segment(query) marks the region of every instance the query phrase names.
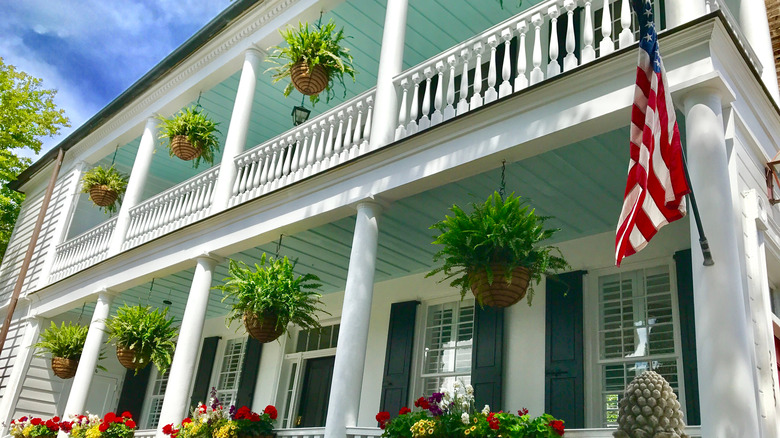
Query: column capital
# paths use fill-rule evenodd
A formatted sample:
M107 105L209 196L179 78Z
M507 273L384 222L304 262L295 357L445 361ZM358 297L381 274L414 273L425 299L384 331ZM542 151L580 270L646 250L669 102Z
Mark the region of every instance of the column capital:
M713 99L718 98L720 109L730 104L736 100L736 95L729 85L724 81L720 73L714 72L677 85L672 93L673 99L681 109L687 112L691 105L698 103L704 103L708 101L714 103Z
M256 57L260 59L261 60L267 56L267 51L263 50L256 46L251 46L244 51L244 58L247 59L251 57Z
M351 205L357 211L364 209L371 209L375 215L381 214L385 210L390 207L390 203L374 195L369 195L369 196L356 202Z
M194 257L194 260L199 263L203 262L207 264L213 268L217 264L223 262L225 258L209 252L205 251Z
M160 122L158 118L159 116L155 114L147 117L145 123L145 129L149 129L156 130L158 125Z

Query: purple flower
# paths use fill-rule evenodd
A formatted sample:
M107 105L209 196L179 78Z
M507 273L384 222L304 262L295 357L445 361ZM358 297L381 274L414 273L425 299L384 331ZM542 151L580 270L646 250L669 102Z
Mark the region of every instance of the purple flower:
M229 409L229 416L233 421L235 418L235 414L237 410L235 406L236 405L231 405Z
M219 401L217 397L216 387L212 387L211 391L211 395L212 401L211 408L212 410L216 410L219 406Z
M429 410L430 412L434 417L439 416L443 414L443 412L439 406L435 404L431 404L429 407Z
M443 398L443 393L435 392L429 397L429 403L440 403Z

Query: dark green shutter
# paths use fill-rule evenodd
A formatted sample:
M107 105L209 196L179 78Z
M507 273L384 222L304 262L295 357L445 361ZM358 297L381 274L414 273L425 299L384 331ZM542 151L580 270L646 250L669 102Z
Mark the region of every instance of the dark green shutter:
M262 344L251 336L247 338L247 343L242 366L238 389L235 403L236 407L246 406L251 409L259 368Z
M117 412L121 414L122 412L129 411L135 419L140 419L142 413L143 405L151 373L153 366L147 366L136 374L134 370L127 370L117 408Z
M394 415L408 403L414 338L415 323L418 301L392 303L390 314L383 380L381 394L380 411L387 411Z
M675 253L676 271L680 324L685 393L687 417L687 423L693 425L701 425L699 402L697 366L695 324L692 267L691 250L687 249Z
M194 407L198 403L206 403L210 395L210 381L216 354L218 344L220 337L216 336L203 339L203 344L195 377L194 385L190 405Z
M584 428L584 382L583 359L583 277L586 271L576 271L558 275L557 279L548 277L546 283L546 311L545 412L565 421L567 428Z
M471 383L474 389L475 399L475 406L480 407L488 404L493 411L498 412L502 407L503 347L504 319L504 309L498 309L487 306L483 308L475 302L474 327L472 350L472 360Z

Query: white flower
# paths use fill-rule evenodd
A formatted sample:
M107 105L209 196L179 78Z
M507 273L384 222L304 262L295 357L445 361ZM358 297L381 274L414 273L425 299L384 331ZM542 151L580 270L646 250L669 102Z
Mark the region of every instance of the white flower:
M483 409L482 412L484 415L488 415L491 411L489 405L486 404Z
M462 404L462 408L463 410L467 410L469 407L469 402L467 401L463 401Z
M455 381L453 384L453 389L455 390L459 389L461 385L459 381Z
M468 384L466 385L465 386L466 394L471 395L474 393L474 389L473 389L472 385Z
M461 416L461 419L462 423L468 425L469 423L469 414L464 412Z

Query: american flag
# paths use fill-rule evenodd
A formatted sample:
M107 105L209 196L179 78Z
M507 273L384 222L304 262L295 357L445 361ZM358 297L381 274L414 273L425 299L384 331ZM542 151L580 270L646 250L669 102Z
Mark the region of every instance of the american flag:
M680 138L674 109L666 82L666 75L658 49L657 35L653 18L653 8L650 0L633 0L633 6L640 23L639 59L637 69L635 93L631 120L630 159L627 183L624 196L624 202L617 228L616 239L616 266L620 265L622 259L643 249L661 227L686 215L685 196L690 190L685 177Z

